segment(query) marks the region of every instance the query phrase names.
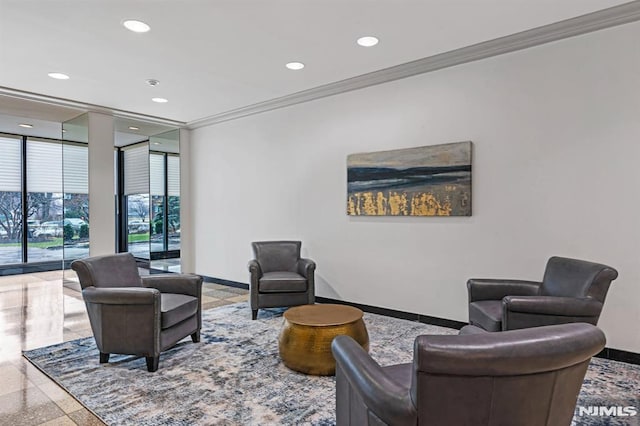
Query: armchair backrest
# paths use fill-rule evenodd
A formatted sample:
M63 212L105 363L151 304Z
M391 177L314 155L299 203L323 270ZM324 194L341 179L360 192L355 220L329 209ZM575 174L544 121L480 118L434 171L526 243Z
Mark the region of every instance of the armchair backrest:
M264 241L260 242L252 242L252 246L255 258L259 263L263 273L277 271L288 271L295 272L297 268L297 263L300 258L301 245L301 241Z
M418 410L419 423L430 424L476 424L567 425L571 423L578 395L591 357L600 351L605 345L605 336L596 326L584 323L571 323L495 333L485 333L464 335L420 336L415 340L411 397Z
M71 265L72 268L78 275L82 289L92 286L105 288L110 287L141 287L142 285L136 262L132 254L128 253L115 254L99 256L76 260Z
M616 270L606 265L575 259L559 257L552 257L548 260L539 295L548 296L575 297L590 297L604 303L611 282L617 278L618 274Z

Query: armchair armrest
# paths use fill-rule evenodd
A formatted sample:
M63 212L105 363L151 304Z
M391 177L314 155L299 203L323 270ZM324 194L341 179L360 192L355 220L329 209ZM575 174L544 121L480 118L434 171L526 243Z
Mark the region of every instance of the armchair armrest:
M297 263L297 273L307 278L308 278L312 275L315 270L316 266L315 262L313 260L304 258L300 258Z
M347 380L351 389L357 393L371 411L387 424L417 424L417 411L411 399L408 388L401 386L388 376L386 372L368 354L358 343L349 336L341 335L333 339L332 346L332 352L336 360L337 367L342 376ZM335 380L342 379L339 374Z
M158 289L162 293L171 293L188 295L200 298L201 294L202 282L203 280L201 276L193 274L157 274L153 275L147 275L141 277L143 287Z
M254 276L258 278L262 277L263 274L259 263L256 259L253 259L249 261L247 265L252 277Z
M82 290L83 299L88 303L114 305L152 305L155 303L160 304L160 292L155 289L135 287L126 287L98 288L91 286Z
M469 279L467 283L469 303L484 300L500 300L509 295L520 296L534 296L538 294L542 282L522 280L500 279Z
M568 316L598 316L602 310L603 304L595 299L587 298L558 297L554 296L508 296L503 299L503 305L506 310L513 312L547 315Z

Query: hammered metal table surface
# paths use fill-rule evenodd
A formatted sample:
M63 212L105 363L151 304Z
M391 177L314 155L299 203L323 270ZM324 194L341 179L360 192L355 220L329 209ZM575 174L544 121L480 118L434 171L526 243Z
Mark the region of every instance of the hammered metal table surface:
M279 339L279 353L285 365L293 370L312 375L335 375L335 360L331 352L331 343L334 337L341 335L347 335L353 338L368 352L369 346L369 338L363 319L363 312L359 309L347 305L327 304L317 304L299 306L291 308L284 313L284 324Z

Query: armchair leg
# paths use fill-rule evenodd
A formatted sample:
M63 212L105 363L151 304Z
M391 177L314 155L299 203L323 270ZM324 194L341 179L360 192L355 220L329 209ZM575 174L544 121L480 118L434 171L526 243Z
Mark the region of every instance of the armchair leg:
M104 353L100 352L100 363L108 363L110 355L109 353Z
M159 356L155 356L157 357L146 357L146 361L148 372L153 372L157 371L159 364Z
M193 343L197 343L200 342L200 332L199 330L192 334L191 333L191 338Z
M257 310L252 310L252 320L256 320L257 318L258 310L256 309Z

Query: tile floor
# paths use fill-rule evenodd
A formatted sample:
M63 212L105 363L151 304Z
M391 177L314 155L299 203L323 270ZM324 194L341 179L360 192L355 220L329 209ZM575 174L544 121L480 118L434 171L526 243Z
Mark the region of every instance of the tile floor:
M103 423L90 412L82 407L76 400L21 356L22 351L93 335L91 330L75 273L69 270L0 277L0 425L20 426L25 425L102 425ZM203 288L202 307L207 309L247 300L248 291L216 284L204 283Z

